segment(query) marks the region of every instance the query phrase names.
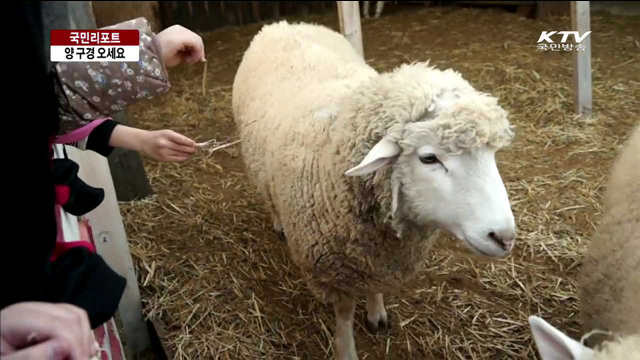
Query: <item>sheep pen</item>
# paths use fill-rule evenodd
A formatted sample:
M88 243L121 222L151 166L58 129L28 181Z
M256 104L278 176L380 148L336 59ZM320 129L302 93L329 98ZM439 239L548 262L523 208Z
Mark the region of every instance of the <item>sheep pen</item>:
M580 338L577 279L583 253L600 219L600 203L609 166L634 125L638 123L637 109L640 104L640 30L636 18L599 14L592 15L592 62L595 117L575 118L572 99L572 52L538 52L535 44L542 30L570 28L570 18L531 20L497 10L442 7L392 13L362 23L366 61L378 71L388 71L403 63L428 60L438 68L458 70L474 87L498 97L517 127L517 137L508 149L498 154L498 164L510 197L519 232L513 254L502 260L487 260L472 255L464 246L443 235L428 259L429 267L400 293L387 297L386 304L393 323L389 334L371 335L365 330L363 299L358 300L354 329L359 356L364 359L538 359L527 320L530 315L540 315L569 336ZM182 165L147 161L145 166L156 195L143 201L120 204L142 293L145 314L164 326L166 344L175 359L325 359L333 355L333 311L313 298L288 256L286 244L272 229L271 218L245 176L239 146L229 146L212 153L203 151ZM231 108L231 85L242 56L262 23L239 27L228 27L202 34L207 52L206 89L203 97L203 64L170 71L172 90L156 100L142 102L127 109L131 125L152 129L173 128L201 142L212 139L229 143L238 139ZM290 19L323 24L338 30L336 14Z

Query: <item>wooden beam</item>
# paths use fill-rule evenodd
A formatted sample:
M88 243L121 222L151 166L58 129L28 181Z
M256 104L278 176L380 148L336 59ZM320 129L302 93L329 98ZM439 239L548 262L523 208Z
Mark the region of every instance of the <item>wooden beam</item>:
M357 53L364 57L361 25L360 16L359 2L355 1L337 1L338 13L341 32L352 45L355 49Z
M584 51L577 51L574 47L573 58L573 84L575 112L580 115L584 115L589 116L592 111L592 88L591 65L591 47L590 36L588 36L579 44L585 47ZM589 1L571 1L572 31L578 31L580 37L590 30L590 8Z
M190 16L191 17L193 17L194 14L192 2L191 1L187 1L188 8Z
M143 317L141 299L137 279L129 249L128 242L119 207L107 159L91 151L81 151L69 146L66 148L69 158L78 163L80 168L78 176L88 184L105 190L105 197L100 206L84 216L89 220L92 229L97 251L111 268L127 280L127 284L119 305L118 311L123 324L126 342L127 346L137 354L151 347L147 326Z
M124 343L133 351L139 353L150 348L150 343L148 329L143 318L141 302L137 279L134 272L123 223L120 214L109 166L107 159L91 151L80 151L68 145L67 152L70 158L80 164L79 176L89 184L104 189L105 193L105 198L100 206L85 216L90 220L98 253L102 256L112 269L126 278L127 284L119 305L118 311L122 319L124 327ZM48 45L50 29L95 29L96 25L89 1L42 1L44 30ZM101 235L108 235L106 243ZM50 49L47 44L46 49L48 55Z
M570 12L570 1L536 1L536 19L545 19L551 17L565 16L569 16Z
M252 14L255 22L259 22L261 21L260 10L260 5L259 1L253 1L251 2L252 10Z

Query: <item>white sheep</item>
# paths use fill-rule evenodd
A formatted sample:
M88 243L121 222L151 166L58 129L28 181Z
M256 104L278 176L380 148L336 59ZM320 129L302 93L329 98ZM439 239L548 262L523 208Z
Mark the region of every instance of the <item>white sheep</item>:
M580 306L584 333L597 329L623 334L640 333L640 125L632 133L612 165L602 203L602 217L585 254L581 268L581 273L578 279L581 301ZM593 337L588 345L597 345L603 337Z
M235 120L241 137L243 158L249 178L257 187L273 217L275 230L283 230L293 259L313 293L323 301L333 304L336 317L335 349L338 359L357 359L353 334L353 318L356 296L361 294L367 297L367 323L371 330L389 326L382 293L398 289L423 267L436 230L445 228L467 244L472 251L491 257L505 257L512 249L516 235L515 223L507 193L496 164L495 153L513 140L514 130L495 98L477 91L454 70L439 71L425 63L405 65L391 72L379 74L361 58L343 36L325 27L307 24L289 24L285 21L263 27L244 55L234 81L232 102Z
M539 318L533 316L530 320L535 340L543 360L552 359L560 360L567 359L640 359L640 125L632 133L612 166L603 200L603 216L585 254L578 281L580 292L580 306L584 333L594 333L585 340L586 346L571 339Z
M640 359L640 334L630 335L614 338L613 340L603 342L600 347L594 350L569 337L539 317L535 316L530 316L529 321L536 344L542 360L631 360Z

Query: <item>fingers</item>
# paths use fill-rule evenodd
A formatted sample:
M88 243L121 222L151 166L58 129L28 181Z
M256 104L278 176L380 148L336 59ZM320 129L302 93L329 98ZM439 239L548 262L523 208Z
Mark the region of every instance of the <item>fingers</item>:
M191 64L201 61L206 61L204 46L202 38L195 33L179 25L175 25L161 32L157 35L163 49L163 57L167 66L172 67L184 62Z
M194 147L185 146L174 143L171 143L170 147L169 147L172 151L184 154L185 155L189 155L195 153L196 149L194 145Z
M84 359L98 351L94 347L95 340L93 335L88 316L85 310L78 307L66 304L59 304L68 311L76 325L75 330L76 328L78 332L76 336L83 350L78 356L82 356Z
M63 360L73 355L69 352L69 347L59 340L55 339L52 339L34 346L12 353L12 354L3 356L3 359L8 360L39 360L43 359L54 360ZM77 357L72 359L78 359Z
M185 28L182 28L183 36L183 47L188 51L186 59L187 63L192 64L199 61L205 61L205 54L203 41L201 37L195 33Z
M94 340L88 316L84 310L72 305L30 302L32 303L20 303L2 310L2 325L3 353L5 349L5 345L9 344L13 349L25 349L35 347L48 342L54 341L53 349L45 347L36 349L38 351L52 350L59 351L60 346L66 352L64 358L85 360L94 353L92 348ZM30 358L28 351L23 358Z
M187 160L188 157L184 156L168 156L165 161L168 162L182 162L186 160Z
M185 58L185 62L189 64L193 64L200 61L206 61L205 55L204 44L203 45L202 40L199 36L198 39L192 39L185 43L184 53L186 54Z
M8 342L2 337L0 337L0 355L4 355L6 354L13 353L15 350L15 348Z
M172 162L181 162L187 160L189 156L189 154L187 154L175 151L169 150L163 156L163 161Z
M45 335L47 339L54 339L58 341L58 346L63 346L68 353L68 355L72 360L79 359L87 359L91 354L92 342L88 341L93 337L88 317L86 311L76 306L67 304L48 304L51 308L50 312L51 316L50 320L43 324L47 328L42 330L42 335Z
M195 152L196 145L195 141L185 136L170 130L166 130L165 134L170 141L178 145L184 146L183 147L188 150L180 150L186 152L192 152L191 149Z
M170 131L165 132L169 142L168 148L172 151L176 153L180 156L187 156L196 152L196 143L192 140L187 137L177 133L169 130Z

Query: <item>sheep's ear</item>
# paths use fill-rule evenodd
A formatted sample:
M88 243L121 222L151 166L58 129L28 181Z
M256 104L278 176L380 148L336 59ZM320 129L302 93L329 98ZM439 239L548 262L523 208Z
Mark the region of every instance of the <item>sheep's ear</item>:
M361 176L372 172L391 162L396 157L401 153L401 147L393 141L386 138L383 138L373 147L359 165L345 172L345 176Z
M542 360L577 360L590 359L593 355L593 350L572 339L542 319L536 316L530 316L529 321L532 331L534 340L536 344Z
M394 178L392 176L392 182L391 180L392 186L392 215L395 217L398 209L401 195L400 189L401 187L401 183L400 179Z

